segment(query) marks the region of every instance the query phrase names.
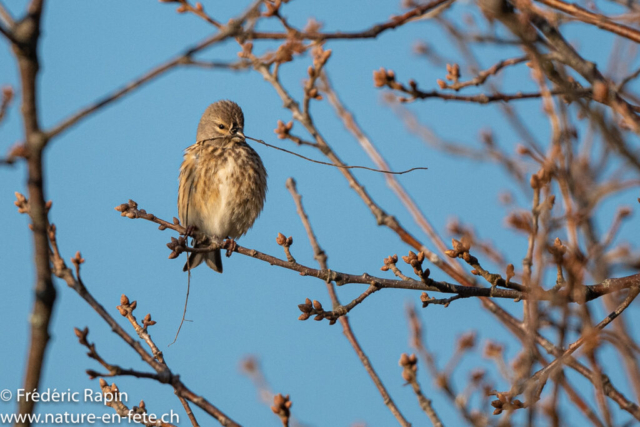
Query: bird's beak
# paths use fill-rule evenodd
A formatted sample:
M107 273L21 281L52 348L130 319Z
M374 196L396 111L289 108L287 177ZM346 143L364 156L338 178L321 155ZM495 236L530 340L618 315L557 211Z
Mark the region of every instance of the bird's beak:
M242 140L245 140L246 138L242 131L240 130L238 130L235 134L235 135L233 136L242 138Z

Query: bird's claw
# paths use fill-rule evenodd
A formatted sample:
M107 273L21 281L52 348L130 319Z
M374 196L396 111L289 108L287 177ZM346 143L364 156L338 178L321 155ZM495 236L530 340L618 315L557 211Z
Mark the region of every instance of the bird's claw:
M188 225L190 226L187 226L185 232L185 236L191 237L195 237L195 233L197 229L198 228L192 225Z
M223 249L226 249L226 257L230 257L237 247L237 243L233 239L229 238L224 241L223 245Z

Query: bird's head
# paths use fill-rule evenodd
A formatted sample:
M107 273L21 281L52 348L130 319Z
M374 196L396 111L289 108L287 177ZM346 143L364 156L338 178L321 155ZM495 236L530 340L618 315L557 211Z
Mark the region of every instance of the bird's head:
M243 132L244 122L244 118L242 110L236 103L228 100L222 100L210 105L205 111L199 123L197 135L197 142L204 141L205 144L209 144L223 146L232 141L239 142L244 141L245 137Z

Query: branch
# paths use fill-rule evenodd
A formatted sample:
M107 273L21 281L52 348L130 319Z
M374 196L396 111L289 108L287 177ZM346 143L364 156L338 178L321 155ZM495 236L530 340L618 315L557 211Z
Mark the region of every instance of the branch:
M204 66L204 63L192 60L192 56L196 53L231 37L235 37L242 32L242 26L253 13L261 1L256 1L251 7L238 18L231 21L220 29L217 33L194 45L189 47L172 59L152 69L140 77L130 82L122 88L117 90L75 113L46 132L47 138L52 139L84 119L127 94L139 88L176 67L182 65L193 65ZM235 64L208 63L207 68L218 68L222 67L234 69L241 69L245 64L241 61Z
M12 27L14 24L14 19L4 5L0 2L0 17L4 22L7 26Z
M370 360L360 345L350 324L348 317L346 315L338 317L343 329L343 333L355 351L363 366L374 383L386 406L402 426L410 426L398 408L389 394L381 379L376 372ZM314 257L323 270L328 270L327 256L320 246L314 233L307 215L302 204L301 197L297 190L296 183L293 178L289 178L286 183L287 188L291 194L296 205L296 209L306 231L312 248L314 252ZM340 306L340 304L333 282L326 280L326 286L334 307Z
M176 427L175 425L164 422L152 416L147 415L146 406L144 400L141 401L139 406L134 406L131 410L121 401L121 393L115 383L112 383L110 387L105 380L101 378L99 382L101 390L105 398L105 405L114 409L115 411L121 418L134 421L149 427Z
M585 331L580 338L573 343L558 357L544 368L535 373L530 379L517 385L508 393L510 397L514 397L523 392L524 389L529 387L531 383L538 383L539 387L543 387L546 381L556 370L561 369L562 365L566 363L574 352L586 343L596 339L596 334L603 329L620 315L633 301L640 293L640 283L632 287L623 302L597 325Z
M222 426L239 427L237 423L203 397L194 393L181 381L180 377L172 372L165 362L162 354L146 331L147 327L153 324L149 314L143 321L143 326L139 325L133 315L133 311L138 306L136 301L130 302L126 295L122 296L118 309L121 315L129 320L140 337L144 339L152 350L152 354L145 350L140 343L128 334L90 293L80 278L79 273L79 266L83 261L79 253L72 260L76 267L76 275L68 268L59 251L56 238L56 229L53 224L48 232L51 242L51 260L54 274L65 281L67 285L79 294L103 319L120 338L124 341L155 371L157 375L150 374L145 377L154 379L163 384L170 384L183 404L193 424L197 425L186 400L192 402L217 420ZM16 202L20 210L29 209L29 202L23 197Z
M425 397L417 380L417 358L414 353L410 356L403 352L400 359L399 364L403 369L402 376L405 381L412 386L412 388L418 400L420 406L425 413L426 413L434 427L443 427L442 423L434 409L431 401Z
M160 381L160 377L154 373L136 371L134 370L121 368L120 366L109 364L98 354L94 343L90 343L87 339L89 329L85 327L83 330L74 327L74 331L78 339L80 344L86 347L89 351L87 355L102 365L109 372L106 374L101 374L91 370L86 371L90 378L92 379L99 377L132 376L138 378L148 378Z
M407 305L407 314L410 332L410 346L414 348L420 355L427 367L434 382L444 393L444 394L450 401L457 408L468 423L476 427L486 426L486 424L477 413L472 413L467 406L467 402L463 399L459 399L452 383L451 372L447 372L439 370L435 362L434 357L424 344L423 329L422 323L413 305ZM459 344L455 354L458 361L461 348Z
M283 427L289 427L289 423L291 416L290 407L291 409L292 403L290 400L289 395L284 396L281 394L274 395L273 404L271 407L272 412L277 415L281 420Z
M23 389L32 390L39 388L49 337L49 327L56 297L49 260L49 246L48 235L49 227L48 212L50 204L45 203L43 161L43 153L47 140L39 125L37 79L39 69L38 46L40 38L41 13L43 0L33 0L28 7L28 12L23 19L13 25L12 31L12 49L19 67L22 105L21 109L24 131L24 149L27 155L28 178L26 182L29 195L29 212L33 234L35 282L34 291L34 303L30 318L30 340ZM33 413L35 404L32 399L24 399L18 403L18 419L27 419L27 415ZM28 421L16 423L17 426L28 426ZM4 17L4 7L0 9Z
M599 28L613 33L638 43L640 43L640 31L630 27L613 22L606 16L588 11L575 4L569 4L559 0L537 0L537 1L550 7L559 10L572 16L583 22L593 25Z
M374 84L377 87L388 87L392 89L409 95L409 97L401 97L397 100L401 102L411 102L417 99L423 99L436 98L448 101L459 101L483 104L498 102L508 102L516 100L535 99L544 97L547 94L541 92L525 93L520 92L513 94L496 93L488 95L487 94L469 95L459 95L431 90L433 91L424 91L419 89L416 81L410 79L408 87L396 81L395 73L391 70L381 69L373 72ZM581 88L572 90L558 89L549 92L554 96L561 96L584 97L591 98L591 89L585 89Z
M235 245L234 252L263 261L275 266L299 272L303 276L315 277L324 281L334 281L340 286L347 284L374 284L380 288L406 289L456 294L466 297L486 297L510 299L529 299L529 294L510 289L496 289L477 287L461 286L442 281L435 281L427 277L420 280L396 280L377 277L365 273L358 275L351 274L325 269L318 270L295 262L286 261L259 251ZM610 293L630 288L640 283L640 273L634 275L618 278L607 279L601 283L584 287L575 291L571 295L548 291L536 296L537 300L552 300L560 294L571 302L580 302L589 301ZM159 229L163 230L169 228L184 235L187 231L175 218L173 224L148 213L143 209L138 209L137 203L131 200L127 203L120 205L115 208L121 215L133 219L144 219L159 224ZM172 238L172 242L167 245L173 251L169 258L174 258L183 252L196 252L203 253L225 248L223 242L217 242L205 248L195 248L186 246L186 239L182 237L178 239Z
M360 127L353 115L344 105L333 88L326 73L323 73L320 80L321 82L320 90L326 95L329 103L334 109L336 114L342 121L344 126L354 137L362 148L377 166L382 169L391 169L372 142ZM425 232L440 251L443 252L447 249L432 225L418 207L416 203L399 181L394 177L389 175L385 175L387 184L397 196L406 208L411 214L414 220Z
M6 86L2 88L2 99L0 103L0 124L4 119L7 111L14 97L14 93L11 86Z
M324 311L321 303L316 300L312 301L307 298L304 304L297 305L303 314L299 316L298 320L306 320L312 316L315 316L314 320L319 321L327 318L332 326L340 317L345 316L356 306L363 302L366 298L381 289L374 283L369 286L368 289L345 306L334 303L333 311Z
M452 89L456 91L466 87L482 85L490 76L499 74L498 73L503 69L509 66L516 65L527 61L529 58L525 56L523 57L515 58L503 60L497 63L488 69L478 73L478 75L474 78L465 82L459 82L457 76L452 84L449 84L442 80L436 80L441 89ZM446 79L449 79L449 74Z
M15 37L13 33L10 29L4 27L4 26L0 21L0 34L2 34L10 43L15 45L20 43L19 42Z
M543 34L551 47L555 50L554 58L573 69L588 81L593 89L593 99L598 102L609 106L624 118L626 123L636 134L640 134L640 119L634 111L638 109L620 97L615 86L606 80L595 64L582 58L557 29L545 17L539 10L529 2L516 1L514 5L523 11L522 16L526 18L528 24L523 25L523 20L511 9L504 7L506 0L482 0L480 4L484 12L488 15L499 20L513 33L522 39L525 44L525 49L533 58L542 59L541 54L537 52L534 44L537 40L536 30ZM541 67L541 71L553 82L561 88L569 92L575 89L575 84L564 79L552 65L548 67Z
M405 24L418 19L430 14L435 14L452 3L452 0L435 0L428 3L418 6L399 16L394 16L388 21L373 26L365 30L352 32L343 32L339 31L327 33L323 33L315 31L300 31L286 24L287 32L266 32L244 31L239 37L244 40L283 40L293 38L304 40L312 40L316 41L333 40L365 39L374 38L386 31L395 29ZM194 13L206 21L214 25L211 17L207 15L201 10L196 14L197 7L193 7L189 5L183 9L177 9L181 12L190 12ZM186 0L179 3L188 4ZM280 16L276 13L273 13L274 16Z

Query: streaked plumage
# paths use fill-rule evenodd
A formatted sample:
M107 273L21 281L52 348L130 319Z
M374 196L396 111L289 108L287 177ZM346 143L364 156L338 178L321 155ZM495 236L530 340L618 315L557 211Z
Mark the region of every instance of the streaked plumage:
M244 117L241 108L236 104L227 100L214 103L207 108L200 121L195 144L186 149L179 178L178 210L181 223L185 226L195 226L203 237L197 238L196 247L210 244L210 238L217 240L228 238L237 239L243 235L250 229L263 208L267 187L267 173L258 154L247 144L243 133ZM184 269L194 268L204 260L209 267L218 272L222 273L222 264L220 250L203 254L192 253Z

